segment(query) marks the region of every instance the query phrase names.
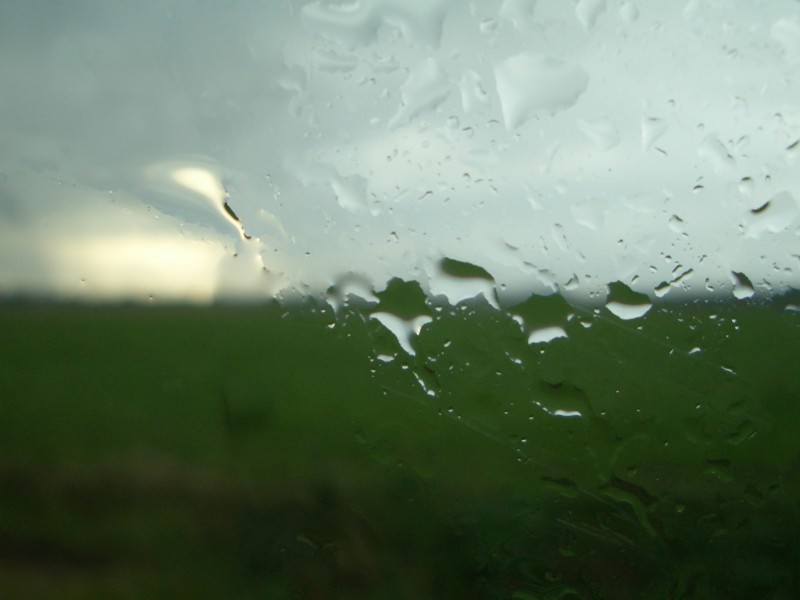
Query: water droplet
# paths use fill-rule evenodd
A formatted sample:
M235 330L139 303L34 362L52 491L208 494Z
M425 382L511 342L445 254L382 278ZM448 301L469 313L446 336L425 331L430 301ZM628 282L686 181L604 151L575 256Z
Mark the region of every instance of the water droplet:
M684 233L685 231L684 225L685 225L684 221L680 217L676 215L672 215L669 220L669 226L671 230L677 233Z
M800 212L797 201L789 191L782 191L758 207L750 211L747 221L745 236L758 239L766 233L779 233L785 230L793 223Z
M573 106L588 87L589 75L578 65L549 56L525 52L513 56L497 64L495 71L498 92L505 124L508 130L515 130L538 112L551 114Z
M481 296L492 306L499 308L496 296L494 278L482 267L466 262L444 257L434 269L429 270L429 284L431 295L444 295L451 304L455 305L465 300Z
M606 8L606 4L605 0L579 0L575 10L576 16L585 30L588 31L593 28L598 18Z
M654 293L656 297L660 298L666 295L670 291L671 287L670 283L665 281L657 285L654 289Z
M341 207L351 212L357 212L367 207L367 180L360 176L354 175L347 178L334 178L330 184L338 202Z
M754 183L752 177L743 177L739 183L739 193L745 196L749 196L753 194L754 190Z
M555 416L567 418L579 418L584 415L578 411L574 411L557 409L557 410L552 411L551 415Z
M733 279L734 287L733 294L736 299L746 299L752 297L755 293L755 291L751 281L745 274L737 272L731 272Z
M420 115L436 108L446 99L450 91L450 84L438 60L431 57L426 59L410 73L407 79L400 87L402 102L401 106L389 122L389 127L391 128L414 119Z
M625 320L631 320L639 318L643 316L652 308L652 304L630 305L612 301L606 304L606 308L613 314L619 318Z
M621 282L614 282L609 285L609 292L606 307L610 312L619 318L625 320L630 320L642 317L653 307L647 295L636 292Z
M370 315L370 318L377 320L393 334L401 346L408 354L414 356L416 352L411 344L412 340L420 331L424 325L431 322L432 318L426 315L422 315L409 319L404 319L390 313L380 312L375 312Z
M528 344L541 343L546 343L558 338L564 338L568 337L566 332L562 327L554 326L537 329L531 332L528 339Z
M658 139L662 137L667 130L667 124L664 119L653 117L646 117L641 120L641 130L642 148L645 150L649 150Z
M703 139L698 149L698 156L710 163L716 173L721 173L730 172L733 168L735 164L733 157L725 146L716 135L710 134Z
M564 285L564 289L568 291L572 291L577 290L580 286L580 280L576 273L572 275L569 279Z

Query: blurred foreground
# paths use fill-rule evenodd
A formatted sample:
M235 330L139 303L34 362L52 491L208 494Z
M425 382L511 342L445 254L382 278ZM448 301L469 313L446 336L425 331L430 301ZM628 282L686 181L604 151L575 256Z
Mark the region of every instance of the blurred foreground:
M344 307L338 314L316 305L209 308L99 307L4 304L0 312L0 593L13 598L516 598L796 598L800 593L800 315L781 304L704 304L655 307L642 318L625 322L604 311L576 312L559 298L533 298L509 311L528 327L559 324L566 337L533 344L510 315L484 305L426 306L432 320L409 342L417 354L404 353L394 335L362 310Z

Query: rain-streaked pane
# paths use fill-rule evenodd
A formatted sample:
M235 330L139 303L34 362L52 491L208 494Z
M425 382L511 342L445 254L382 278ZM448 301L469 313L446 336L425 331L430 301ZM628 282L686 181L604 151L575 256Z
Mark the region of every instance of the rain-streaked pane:
M639 0L282 0L273 2L173 0L159 3L0 2L0 459L0 587L15 597L113 596L515 598L789 598L799 596L798 557L800 346L800 2L690 0L676 4Z

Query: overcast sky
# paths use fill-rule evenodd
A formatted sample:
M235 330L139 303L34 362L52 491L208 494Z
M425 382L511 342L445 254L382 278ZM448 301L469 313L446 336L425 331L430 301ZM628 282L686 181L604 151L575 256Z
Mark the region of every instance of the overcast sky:
M691 0L684 3L653 0L394 0L316 1L14 2L0 0L0 293L66 298L207 301L217 297L263 298L288 290L316 293L353 273L381 287L392 276L418 280L430 294L445 293L453 300L496 289L501 301L526 293L604 294L605 284L618 279L647 294L673 298L714 294L726 296L769 293L800 284L800 1ZM455 281L441 270L443 257L482 266L493 278Z

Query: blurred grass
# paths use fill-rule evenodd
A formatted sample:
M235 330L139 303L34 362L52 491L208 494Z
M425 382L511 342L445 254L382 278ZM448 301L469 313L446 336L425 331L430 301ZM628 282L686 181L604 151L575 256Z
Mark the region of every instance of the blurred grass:
M7 304L0 308L0 591L13 598L157 597L382 598L489 598L792 597L798 590L800 379L800 325L797 314L764 304L664 306L635 321L623 322L602 311L577 313L554 297L517 311L524 317L557 314L570 338L533 346L507 314L479 306L442 309L414 342L417 356L404 355L390 333L358 311L332 312L316 305L196 308L176 307L101 307ZM556 410L580 411L580 419L555 417ZM374 358L381 353L397 357L387 363Z

